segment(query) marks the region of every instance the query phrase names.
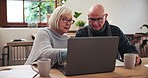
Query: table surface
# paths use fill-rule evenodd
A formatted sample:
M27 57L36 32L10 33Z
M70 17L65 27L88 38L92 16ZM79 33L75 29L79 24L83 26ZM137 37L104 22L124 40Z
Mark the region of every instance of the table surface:
M51 69L50 74L50 78L148 78L148 58L142 58L142 62L143 60L142 64L137 66L133 69L126 69L122 66L120 67L116 67L114 71L113 72L105 73L88 74L84 75L70 76L66 76L58 70L56 69ZM0 78L31 78L37 73L32 70L30 65L19 65L17 66L12 66L0 67ZM38 76L40 75L38 75L34 78L42 78Z

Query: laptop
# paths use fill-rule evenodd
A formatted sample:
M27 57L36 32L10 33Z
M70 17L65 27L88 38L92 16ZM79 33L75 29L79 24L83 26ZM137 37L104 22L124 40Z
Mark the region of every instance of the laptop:
M68 76L77 75L88 74L97 73L101 73L110 72L114 71L115 67L116 58L117 56L118 46L119 38L116 36L111 36L107 37L74 37L69 39L68 41L68 45L67 60L63 62L63 64L57 68L64 74Z

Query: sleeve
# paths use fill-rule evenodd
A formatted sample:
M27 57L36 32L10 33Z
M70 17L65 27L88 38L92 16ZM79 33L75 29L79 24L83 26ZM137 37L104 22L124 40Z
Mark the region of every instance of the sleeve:
M83 27L85 28L82 28L77 31L75 36L78 37L88 37L88 27Z
M60 52L67 52L67 50L62 48L61 49L59 48L53 48L52 36L48 33L51 33L45 30L39 30L37 34L33 45L32 50L25 64L30 64L35 61L36 61L41 58L50 58L52 62L52 66L53 65L57 62L59 61L59 63L62 59L60 55L61 55Z
M66 60L67 56L67 49L57 49L54 48L49 50L51 52L45 52L40 56L43 58L50 58L51 60L51 64L52 66L56 64L56 63L61 64L62 61Z
M118 49L122 59L124 54L125 53L134 53L138 54L138 53L135 46L131 45L128 39L120 29L118 28L119 41L119 45Z
M81 37L81 31L79 30L77 31L75 36L77 37Z

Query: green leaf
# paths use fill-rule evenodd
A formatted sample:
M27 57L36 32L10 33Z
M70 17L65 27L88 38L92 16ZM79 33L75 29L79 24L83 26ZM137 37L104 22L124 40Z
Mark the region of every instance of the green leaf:
M74 13L74 17L77 18L83 13L75 12Z
M78 26L84 26L86 22L82 20L80 20L76 22L75 25Z

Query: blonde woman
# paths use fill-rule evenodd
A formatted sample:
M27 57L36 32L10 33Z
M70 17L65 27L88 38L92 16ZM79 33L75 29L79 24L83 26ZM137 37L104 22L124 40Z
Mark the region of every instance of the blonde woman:
M48 22L49 27L42 29L38 31L36 36L34 42L31 52L25 64L30 64L38 60L38 59L45 58L50 58L52 62L52 66L56 64L56 63L58 64L64 60L66 59L67 53L67 41L69 37L63 34L67 32L68 32L71 26L74 22L74 20L72 18L72 11L68 8L64 6L59 6L61 7L58 7L54 10L49 19Z

